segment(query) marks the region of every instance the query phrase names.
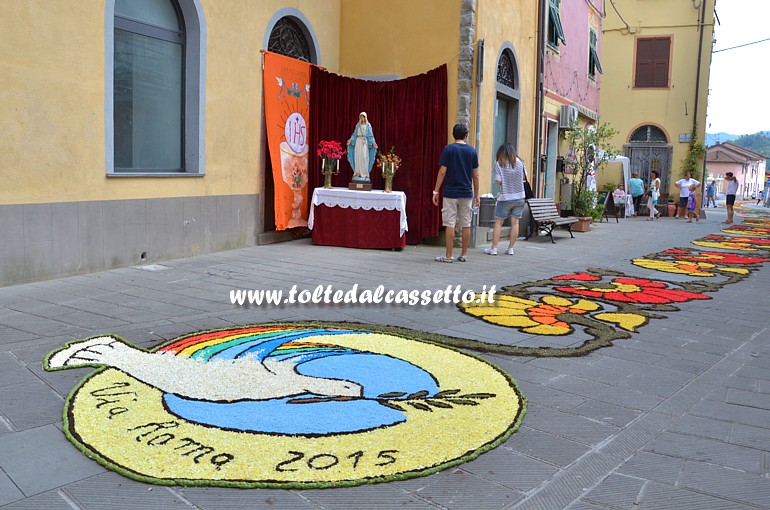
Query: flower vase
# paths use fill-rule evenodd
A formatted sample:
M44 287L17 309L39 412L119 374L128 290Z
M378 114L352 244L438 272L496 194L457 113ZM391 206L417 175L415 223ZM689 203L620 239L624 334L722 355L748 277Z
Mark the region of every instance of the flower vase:
M393 176L391 175L385 175L384 178L384 192L387 193L391 193L392 191L392 184Z
M332 176L334 172L334 168L336 163L336 160L332 158L323 158L324 189L332 189Z

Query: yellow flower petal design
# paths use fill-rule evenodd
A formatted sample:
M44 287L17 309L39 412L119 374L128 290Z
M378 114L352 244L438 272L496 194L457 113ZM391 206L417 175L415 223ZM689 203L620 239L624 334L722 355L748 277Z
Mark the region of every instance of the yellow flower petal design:
M577 309L585 311L593 311L599 309L600 305L588 300L581 299L576 302L565 298L554 296L546 296L542 298L542 302L551 305L570 309Z
M684 274L694 276L714 276L714 273L699 271L694 271L681 266L682 264L687 265L701 267L705 267L705 263L683 262L676 262L659 260L641 259L633 259L631 262L640 267L669 273L680 274Z
M524 328L523 332L541 335L550 335L554 336L563 335L570 333L571 329L557 326L545 325L540 324L533 327Z
M571 304L570 307L571 308L587 311L593 311L599 309L600 305L594 302L582 299L579 299L575 304Z
M484 316L483 319L487 322L503 326L509 327L528 328L539 324L525 315L524 316L502 315L497 315L495 316ZM562 329L559 334L565 334Z
M513 316L526 316L526 312L523 310L512 309L503 307L489 306L482 306L468 305L463 307L466 312L475 316L483 317L488 316L495 316L499 315L506 316L512 315Z
M727 267L725 268L721 268L720 270L724 272L731 272L733 273L745 275L750 273L749 269L743 268L737 268Z
M616 324L623 329L630 331L635 332L637 327L645 324L646 320L643 316L635 314L625 313L601 313L594 316L595 319Z
M568 307L572 306L572 301L568 300L568 299L556 296L549 296L542 297L543 302L551 305L563 307Z
M517 297L514 296L502 295L497 294L495 298L495 305L497 306L517 309L521 309L521 310L538 305L538 302Z

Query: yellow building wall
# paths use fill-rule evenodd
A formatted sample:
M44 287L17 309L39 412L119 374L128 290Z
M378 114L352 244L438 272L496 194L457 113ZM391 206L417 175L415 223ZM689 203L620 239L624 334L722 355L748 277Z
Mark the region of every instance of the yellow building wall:
M688 144L679 142L679 134L690 134L693 129L700 31L696 30L701 10L693 8L701 2L672 2L668 0L615 0L616 7L628 24L627 28L614 11L608 9L603 25L602 64L605 72L602 76L601 105L601 121L608 123L619 132L612 143L621 150L635 129L643 125L652 124L664 130L673 149L669 192L676 189L672 184L681 177L681 163L687 154ZM651 36L672 36L671 64L669 78L670 87L665 89L634 89L635 38ZM714 17L714 0L706 0L706 14L698 93L697 136L700 141L704 141L707 103L709 70ZM700 171L695 177L700 181Z
M0 95L0 148L6 157L1 167L6 186L0 187L0 204L46 203L260 193L264 166L261 51L269 19L281 8L297 8L308 20L320 46L321 65L332 72L354 76L394 75L401 77L416 75L446 63L448 70L448 141L457 110L457 85L461 2L457 0L322 0L259 0L201 0L207 30L205 109L205 177L108 177L106 173L105 134L105 19L105 0L91 2L29 0L3 3L0 19ZM520 154L529 169L533 167L534 68L536 9L511 10L504 0L490 0L477 4L476 37L485 39L486 53L481 99L479 155L484 187L488 188L494 149L492 142L497 54L504 41L512 42L518 57L521 94L518 141ZM471 109L471 143L475 142L477 89Z
M340 0L341 5L340 60L338 71L331 70L347 76L364 77L391 76L401 78L418 75L447 63L448 103L448 127L447 138L449 140L457 108L457 90L460 14L461 9L460 0L455 0Z
M519 105L518 156L525 163L531 182L535 167L533 155L535 141L536 69L537 33L537 8L535 4L511 8L511 2L503 0L486 0L478 3L476 39L484 39L485 52L484 59L484 79L482 83L480 97L481 101L480 118L475 120L475 110L479 92L476 86L472 115L474 119L471 131L473 137L478 121L480 127L479 156L481 193L489 193L491 185L491 174L497 149L493 144L496 93L495 88L497 72L497 57L504 43L508 42L513 46L517 58L520 96Z
M201 0L207 31L205 130L205 177L107 177L105 162L104 45L105 1L71 1L25 0L3 2L0 20L0 151L4 156L0 169L5 184L0 189L0 204L11 204L244 194L260 192L263 151L261 147L263 126L261 52L269 19L281 8L296 8L306 16L315 32L323 65L336 73L339 64L340 0L259 0Z

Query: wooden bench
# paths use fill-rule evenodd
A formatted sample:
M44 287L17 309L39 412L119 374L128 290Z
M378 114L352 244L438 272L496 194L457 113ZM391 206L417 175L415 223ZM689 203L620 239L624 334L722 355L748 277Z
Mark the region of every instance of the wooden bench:
M533 232L538 234L542 232L550 236L551 242L555 243L553 236L553 230L558 226L566 227L570 234L571 238L575 238L571 231L571 225L578 222L578 218L573 216L567 217L561 217L552 199L544 198L534 198L527 200L531 215L529 232L525 239L529 239Z

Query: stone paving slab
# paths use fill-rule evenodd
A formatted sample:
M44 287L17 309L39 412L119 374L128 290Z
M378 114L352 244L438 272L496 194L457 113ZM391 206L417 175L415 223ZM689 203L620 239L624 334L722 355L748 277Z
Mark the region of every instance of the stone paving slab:
M0 467L26 496L30 496L85 480L97 474L104 473L104 468L86 457L66 440L62 441L63 435L60 429L52 425L44 426L21 431L11 435L0 436L0 451L4 452L0 460ZM121 484L129 483L129 480L121 480Z
M215 488L183 488L178 491L193 508L204 508L208 510L229 510L235 508L264 508L274 510L314 510L319 507L309 501L303 492L277 490L269 491L245 491Z
M272 321L326 320L386 324L518 346L579 346L587 335L548 338L486 324L449 306L360 305L238 306L229 303L230 289L312 289L321 284L345 290L358 283L360 289L438 289L461 284L465 289L518 284L595 267L671 281L689 281L689 277L657 273L632 265L630 259L677 246L721 229L722 211L709 211L709 218L691 226L666 218L651 223L638 218L594 226L590 233L557 237L557 245L543 239L517 242L515 257L490 257L473 248L466 264L438 264L432 261L442 248L412 245L399 252L313 246L307 239L29 284L0 288L0 508L95 509L191 508L195 509L300 508L331 510L357 508L510 509L595 509L621 508L702 509L770 508L770 440L770 333L765 318L770 305L770 267L762 267L745 280L710 294L710 300L678 304L679 311L667 312L624 339L584 357L561 359L486 354L482 356L514 376L530 401L521 429L502 445L475 460L430 476L392 483L331 490L249 490L152 486L132 481L105 470L74 448L60 431L63 399L90 369L49 373L40 368L45 353L68 341L97 334L117 334L145 348L200 330ZM367 264L350 264L365 257Z

